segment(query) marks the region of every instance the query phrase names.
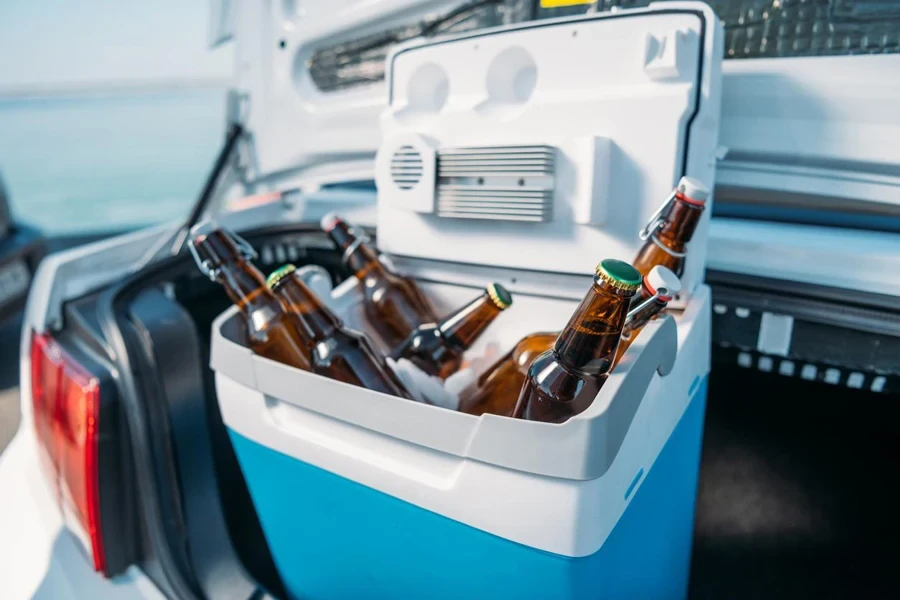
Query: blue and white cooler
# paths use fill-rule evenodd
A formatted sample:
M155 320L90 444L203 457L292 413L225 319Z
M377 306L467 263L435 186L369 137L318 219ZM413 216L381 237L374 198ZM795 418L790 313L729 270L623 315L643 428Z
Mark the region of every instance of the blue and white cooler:
M710 292L702 282L710 205L689 248L681 295L671 314L646 326L587 411L559 425L486 415L480 417L386 395L320 377L251 354L233 308L214 322L212 357L220 406L274 560L292 598L678 598L686 596L710 348ZM398 270L415 278L441 311L460 306L494 280L509 288L515 300L470 352L476 358L492 345L505 350L529 332L560 330L588 288L596 262L607 256L630 260L641 246L638 233L684 174L712 188L718 135L722 27L707 4L689 2L575 19L549 20L401 47L389 58L389 104L382 117L383 142L376 161L378 192L378 244ZM361 326L358 283L349 279L326 299L351 324Z

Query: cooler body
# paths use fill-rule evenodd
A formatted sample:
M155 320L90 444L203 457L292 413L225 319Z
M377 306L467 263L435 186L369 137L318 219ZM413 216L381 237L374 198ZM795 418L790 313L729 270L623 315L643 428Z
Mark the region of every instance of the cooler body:
M686 409L651 469L636 474L633 485L622 493L621 502L627 506L604 544L590 556L572 557L539 550L474 528L273 450L232 430L230 435L283 581L295 598L574 598L686 598L707 384L705 377L695 390ZM535 501L525 489L522 504Z
M388 396L328 380L252 355L241 342L239 317L232 309L215 322L213 361L221 410L272 554L287 589L296 598L520 597L525 598L679 598L686 594L710 355L710 305L708 288L701 285L684 311L647 326L588 411L561 425L527 422L489 415L477 417ZM520 312L489 341L504 345L523 328L547 327L575 305L575 300L556 301L518 297ZM599 433L586 435L574 426L606 417L610 417ZM472 289L441 285L428 291L453 297L470 295ZM551 465L538 459L565 445ZM582 469L572 466L578 455L590 456ZM510 432L489 427L510 424Z

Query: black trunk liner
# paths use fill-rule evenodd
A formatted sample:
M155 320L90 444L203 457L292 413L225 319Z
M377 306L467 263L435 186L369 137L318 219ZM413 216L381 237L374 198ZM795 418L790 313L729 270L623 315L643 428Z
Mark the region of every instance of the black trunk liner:
M711 378L697 507L690 598L900 598L897 571L897 498L892 489L898 470L897 398L732 368L716 368Z

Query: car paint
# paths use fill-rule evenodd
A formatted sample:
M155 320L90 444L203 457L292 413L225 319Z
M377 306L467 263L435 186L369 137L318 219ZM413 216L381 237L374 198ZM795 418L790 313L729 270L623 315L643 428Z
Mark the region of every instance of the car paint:
M742 219L713 218L710 226L707 269L747 274L775 279L808 283L848 290L851 295L854 290L900 296L900 279L890 274L900 273L900 235L891 233Z
M38 457L36 441L30 425L23 420L17 434L0 457L0 488L6 492L0 494L0 529L3 533L0 543L0 578L3 598L12 600L30 598L38 600L94 600L119 599L164 600L164 596L138 567L132 566L122 575L108 579L95 572L79 543L67 530L43 477Z

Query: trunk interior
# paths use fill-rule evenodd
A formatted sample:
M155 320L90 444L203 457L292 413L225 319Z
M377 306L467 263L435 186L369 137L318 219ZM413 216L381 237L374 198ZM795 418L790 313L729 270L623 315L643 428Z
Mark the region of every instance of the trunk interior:
M699 493L697 502L690 596L694 598L874 597L890 597L898 588L892 569L896 552L889 552L896 531L895 498L889 491L889 476L896 473L898 457L896 439L896 405L887 396L714 364L710 383ZM196 345L202 390L197 394L209 433L209 452L228 536L247 572L274 595L282 597L282 589L217 406L212 370L208 369L210 324L230 302L218 286L201 277L192 264L172 279L175 301L195 325L179 333ZM262 258L259 267L268 272L283 263L316 264L327 268L337 282L345 276L337 254L318 233L282 231L247 236ZM181 501L186 503L193 480L186 476L182 451L174 444ZM191 511L184 509L187 537L194 533L189 525Z

